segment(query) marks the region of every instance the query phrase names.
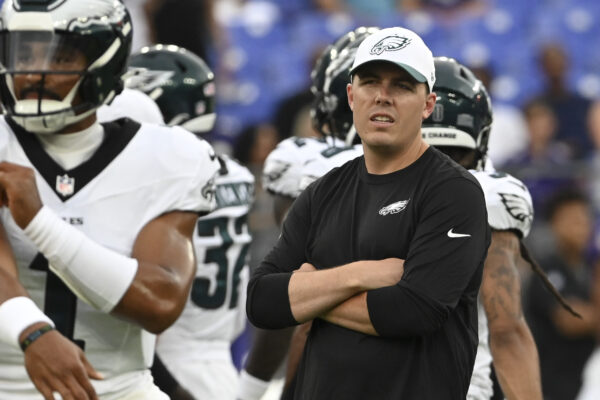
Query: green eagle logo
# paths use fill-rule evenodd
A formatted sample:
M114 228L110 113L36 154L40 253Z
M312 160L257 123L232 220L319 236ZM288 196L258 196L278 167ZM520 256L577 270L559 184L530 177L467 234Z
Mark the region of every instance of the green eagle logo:
M396 51L405 48L411 41L411 39L396 35L392 35L386 37L382 39L374 45L370 51L370 54L377 55L381 55L385 51Z

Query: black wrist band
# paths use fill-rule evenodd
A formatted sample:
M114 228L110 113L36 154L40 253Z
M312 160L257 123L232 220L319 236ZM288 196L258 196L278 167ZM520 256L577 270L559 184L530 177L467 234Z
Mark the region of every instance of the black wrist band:
M44 334L50 331L54 330L54 327L48 324L47 324L35 330L27 335L27 336L22 342L21 340L20 346L23 352L25 351L28 346L29 346L36 340Z

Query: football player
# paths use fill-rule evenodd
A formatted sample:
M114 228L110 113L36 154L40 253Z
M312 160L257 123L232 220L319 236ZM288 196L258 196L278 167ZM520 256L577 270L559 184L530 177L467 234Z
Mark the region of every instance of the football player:
M161 334L158 341L157 354L178 383L197 399L234 400L238 373L232 361L230 346L246 326L245 305L246 287L249 274L247 259L251 238L246 221L253 201L254 179L249 170L225 155L217 155L221 167L215 179L217 207L211 214L199 218L194 235L194 244L198 265L190 296L181 316L174 325ZM215 88L214 75L204 61L187 50L171 45L156 45L144 48L130 58L130 66L139 71L125 84L148 94L158 105L167 124L181 126L200 136L210 131L215 124Z
M97 123L96 110L119 94L131 44L132 23L122 2L113 0L5 0L0 16L0 99L6 114L0 119L0 223L0 398L15 400L55 399L55 393L64 399L96 399L161 400L169 398L154 385L148 368L153 358L155 335L173 324L183 309L193 282L196 265L192 249L192 236L199 214L206 214L215 207L214 176L220 167L210 145L184 130L121 119L105 124Z
M485 194L489 224L492 229L492 238L485 264L478 302L478 324L479 342L475 364L467 399L479 400L490 399L494 393L490 367L492 362L502 390L507 399L542 399L537 347L524 317L521 302L521 284L517 266L526 261L539 273L539 266L532 260L522 242L530 230L534 215L531 197L526 186L513 176L494 169L487 157L487 147L492 119L491 102L486 89L470 70L453 59L440 57L435 59L436 80L433 89L438 98L433 112L423 123L422 134L425 141L439 149L471 172L478 180Z
M349 81L349 72L356 50L363 39L379 29L374 27L360 27L344 35L325 49L317 61L311 75L311 91L315 97L311 109L311 116L314 129L322 134L322 138L301 138L291 137L281 142L266 159L263 171L263 185L274 197L275 202L274 213L277 223L281 225L289 208L295 199L309 183L333 168L362 155L362 148L353 126L352 113L347 103L346 86ZM294 372L296 363L303 349L303 337L310 328L310 322L297 329L291 350L289 337L295 332L293 328L271 331L255 328L252 346L243 371L237 398L243 400L258 400L265 393L274 374L290 349L290 360L288 369ZM288 377L286 384L291 381Z

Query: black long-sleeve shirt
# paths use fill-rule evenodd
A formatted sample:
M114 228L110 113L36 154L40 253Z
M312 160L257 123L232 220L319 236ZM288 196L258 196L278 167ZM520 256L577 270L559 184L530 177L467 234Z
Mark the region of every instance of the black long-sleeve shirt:
M437 150L429 148L420 158L408 167L390 174L372 175L367 172L362 156L332 171L306 189L291 208L277 244L253 274L248 289L247 313L252 323L260 327L279 328L296 324L290 309L288 286L292 271L307 261L319 269L329 268L360 260L376 260L392 257L406 259L403 279L397 285L368 291L367 306L371 321L379 336L371 336L316 319L313 324L298 372L295 399L433 399L465 399L477 348L477 319L476 300L490 236L483 192L474 177Z

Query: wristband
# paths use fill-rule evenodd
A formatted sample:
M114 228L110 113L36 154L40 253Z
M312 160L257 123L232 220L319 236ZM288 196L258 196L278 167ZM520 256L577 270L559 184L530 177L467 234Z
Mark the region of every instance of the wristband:
M0 340L18 349L19 347L19 337L24 330L35 323L44 322L51 326L55 325L36 305L30 298L23 296L19 296L8 299L0 305Z
M90 239L82 232L64 221L47 206L43 206L23 231L48 260L52 271L82 300L103 312L110 312L118 303L129 288L136 275L138 264L137 260L126 256L104 247Z
M45 325L35 330L27 335L25 339L21 341L20 346L23 352L36 340L44 334L52 330L54 330L54 327L50 325Z
M267 390L270 384L270 382L259 379L249 374L246 370L242 370L238 386L238 390L237 394L236 399L241 400L259 400L264 394Z

